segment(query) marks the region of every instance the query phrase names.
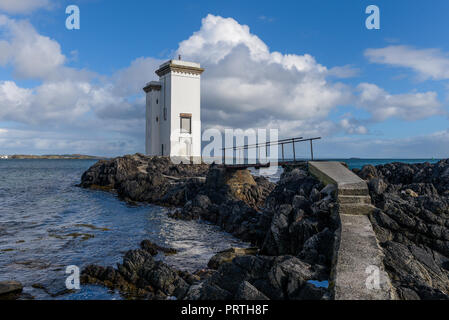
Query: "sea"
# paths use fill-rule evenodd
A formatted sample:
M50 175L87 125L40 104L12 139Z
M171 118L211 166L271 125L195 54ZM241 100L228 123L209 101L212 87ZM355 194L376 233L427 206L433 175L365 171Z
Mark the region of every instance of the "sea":
M171 219L167 215L167 208L146 204L130 205L120 200L112 193L85 189L78 187L82 173L95 163L95 160L86 160L0 159L0 281L11 280L20 281L24 286L24 297L36 299L61 299L100 300L123 299L119 292L95 285L81 285L79 290L65 293L65 279L71 275L69 266L74 266L81 270L90 263L105 266L114 266L122 261L123 256L126 251L137 248L143 239L148 239L160 245L177 249L177 254L166 256L162 254L155 257L178 269L192 272L206 267L208 261L216 252L233 247L246 247L250 245L239 240L215 226L203 221L184 221ZM393 162L402 162L413 163L439 161L434 159L333 159L346 162L350 168L360 168L366 164L378 165ZM274 181L280 177L280 169L269 177Z

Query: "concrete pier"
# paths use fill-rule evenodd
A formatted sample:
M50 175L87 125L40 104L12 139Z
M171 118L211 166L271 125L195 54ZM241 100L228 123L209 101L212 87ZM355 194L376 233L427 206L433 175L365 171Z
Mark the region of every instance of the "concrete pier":
M394 291L387 273L385 272L383 264L383 253L378 243L370 221L367 215L374 213L376 209L371 203L368 187L365 181L360 178L339 162L316 162L312 161L308 163L309 172L325 184L333 184L337 186L337 199L339 210L340 228L337 233L331 277L331 285L336 300L385 300L394 299Z

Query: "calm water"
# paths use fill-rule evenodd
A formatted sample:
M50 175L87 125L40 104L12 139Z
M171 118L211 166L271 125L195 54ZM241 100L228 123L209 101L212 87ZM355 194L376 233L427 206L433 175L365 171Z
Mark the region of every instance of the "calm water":
M439 161L441 159L331 159L334 161L340 161L345 162L347 163L349 168L352 169L357 168L361 168L365 165L370 164L375 166L378 165L383 165L389 163L396 162L409 163L409 164L429 162L430 163L435 163Z
M47 299L52 298L42 290L30 287L36 283L51 284L52 291L64 286L65 281L65 268L69 265L77 265L82 269L86 264L114 265L122 260L123 254L130 249L137 248L141 240L149 239L159 244L179 249L179 254L159 258L180 269L191 271L205 267L211 256L216 252L234 246L247 246L227 233L220 231L218 227L203 223L174 220L167 217L165 208L150 205L130 206L117 199L114 195L104 192L81 189L75 186L80 180L81 174L96 161L86 160L0 160L0 280L16 280L22 282L25 287L24 292L31 294L37 299ZM120 295L100 286L84 286L76 293L59 296L58 299L121 299Z
M130 206L119 200L112 194L99 191L85 190L75 186L80 180L81 174L95 162L90 160L0 160L0 280L17 280L25 284L24 292L29 293L37 299L51 299L50 295L39 289L31 288L34 283L46 284L53 292L64 287L66 265L77 265L82 269L85 265L93 263L108 266L121 262L124 253L130 249L137 248L142 239L149 239L159 244L179 249L179 253L175 255L158 257L173 266L183 270L192 271L205 267L209 259L215 252L234 246L248 246L227 233L220 231L218 227L199 222L174 220L167 217L165 208L149 205ZM75 293L58 296L57 299L121 299L120 295L100 286L82 286L81 290ZM351 168L359 168L368 163L376 165L395 161L410 162L422 162L426 160L371 160L351 159L346 161ZM269 178L274 181L279 178L280 170Z

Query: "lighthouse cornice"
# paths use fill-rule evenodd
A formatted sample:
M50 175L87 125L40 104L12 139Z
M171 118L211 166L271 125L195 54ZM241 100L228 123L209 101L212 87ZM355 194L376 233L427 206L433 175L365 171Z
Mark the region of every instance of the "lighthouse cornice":
M204 68L201 68L199 64L178 60L171 60L161 65L159 69L155 71L156 74L160 77L161 77L171 72L190 74L196 75L200 75L204 72Z

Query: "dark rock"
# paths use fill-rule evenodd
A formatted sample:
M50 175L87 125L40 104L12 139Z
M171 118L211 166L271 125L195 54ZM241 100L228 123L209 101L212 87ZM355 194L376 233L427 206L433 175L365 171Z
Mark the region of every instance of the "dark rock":
M304 244L308 239L326 229L331 233L337 228L336 222L332 220L331 208L336 201L332 196L333 188L329 187L322 193L317 190L325 190L320 182L298 170L294 170L284 175L266 201L265 215L272 218L269 229L261 250L263 254L272 255L283 255L287 254L298 255L303 251ZM330 265L331 257L328 250L325 251L315 251L316 256L314 260L318 260L321 254L321 260L326 260ZM325 246L317 245L317 250L321 250ZM308 250L308 256L311 260L312 251ZM321 200L323 194L327 195ZM318 241L325 240L320 237Z
M376 195L380 195L383 194L387 187L387 184L380 178L374 178L370 180L368 184L370 191L374 192Z
M372 200L378 209L370 217L375 233L385 253L384 264L400 299L412 300L421 299L449 299L449 293L449 215L449 198L446 192L449 188L449 160L443 160L435 164L426 163L416 164L393 163L365 168L358 173L362 178L370 178L369 185Z
M171 248L162 247L158 245L153 243L149 240L144 240L140 243L140 247L144 250L148 252L153 256L157 254L159 251L164 253L167 254L176 254L178 250Z
M57 278L49 279L44 282L40 283L36 283L32 285L33 288L40 289L52 297L56 297L69 293L74 292L74 290L67 289L65 281L66 279L62 277L61 278Z
M308 286L307 280L328 278L328 275L324 266L312 265L306 263L295 257L289 256L270 257L264 256L240 256L233 259L231 263L222 264L216 273L206 280L208 289L210 285L215 288L219 288L228 293L236 299L257 295L260 299L266 297L270 299L294 299L304 287ZM204 287L197 288L196 296L207 297Z
M238 288L235 298L237 300L251 300L255 301L256 300L269 300L269 298L258 290L252 285L248 282L247 281L243 281Z
M118 289L123 293L135 298L156 299L165 299L170 296L174 296L179 299L185 295L190 285L186 280L192 283L199 280L199 279L185 272L181 272L172 268L160 261L155 261L152 257L151 253L145 250L138 249L128 251L123 258L123 264L118 264L116 269L109 267L105 268L100 266L90 265L83 269L81 276L81 282L86 283L102 284L109 287Z
M0 281L0 299L14 299L18 298L18 293L19 295L22 291L23 287L21 283L17 281Z
M232 261L235 257L239 256L248 255L254 255L258 253L259 249L257 248L230 248L230 249L219 252L212 257L209 261L208 263L208 267L212 269L218 269L218 267L224 263L228 263Z
M366 180L370 180L378 176L378 175L377 171L375 167L371 165L365 165L358 173L358 174L362 179Z
M82 176L80 185L81 187L107 190L115 190L121 198L131 201L146 202L154 203L164 205L170 205L179 206L185 204L186 192L186 184L189 184L189 192L195 191L195 187L199 187L203 183L194 177L205 177L210 165L203 164L173 164L168 157L152 157L138 154L115 158L110 160L100 160L85 172Z

